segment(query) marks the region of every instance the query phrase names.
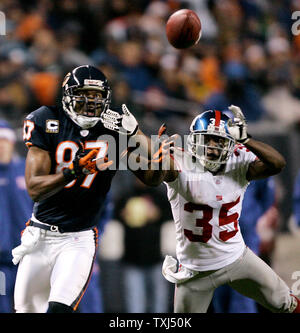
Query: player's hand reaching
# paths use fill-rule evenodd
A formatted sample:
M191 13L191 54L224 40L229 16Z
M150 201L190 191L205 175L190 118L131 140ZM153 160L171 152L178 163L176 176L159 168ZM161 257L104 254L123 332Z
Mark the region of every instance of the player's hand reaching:
M77 151L74 159L67 169L63 170L64 175L67 180L72 180L81 176L82 175L92 174L98 171L98 170L103 171L107 169L114 161L108 161L107 157L100 158L96 158L96 157L100 149L94 149L87 153L84 148L83 144L80 142L79 148Z
M241 110L238 106L232 105L227 108L233 113L234 117L234 118L229 120L228 123L228 130L231 136L238 142L244 144L248 142L251 136L247 133L247 125L245 117Z
M136 134L138 130L138 123L135 117L130 112L125 104L123 104L122 107L122 115L117 112L109 109L102 113L101 118L101 120L104 126L105 127L111 130L113 130L121 134L129 136L132 136Z
M178 134L175 134L170 137L164 137L167 128L165 124L162 124L158 132L159 146L158 150L153 154L152 161L154 163L162 163L166 157L170 155L171 154L174 147L174 144L177 138L178 138Z

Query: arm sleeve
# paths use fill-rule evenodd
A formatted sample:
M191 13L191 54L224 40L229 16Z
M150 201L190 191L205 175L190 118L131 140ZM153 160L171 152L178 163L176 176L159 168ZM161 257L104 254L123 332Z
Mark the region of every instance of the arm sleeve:
M45 126L47 117L43 111L43 109L38 109L38 110L28 115L24 121L24 127L23 138L24 142L28 148L32 146L36 146L42 149L49 151L51 142L50 141L49 135L46 131Z
M237 159L237 163L239 172L239 176L241 181L241 183L248 182L246 179L246 175L248 171L249 165L253 162L258 159L257 156L244 146L242 145L238 145L235 147L234 154L236 155Z

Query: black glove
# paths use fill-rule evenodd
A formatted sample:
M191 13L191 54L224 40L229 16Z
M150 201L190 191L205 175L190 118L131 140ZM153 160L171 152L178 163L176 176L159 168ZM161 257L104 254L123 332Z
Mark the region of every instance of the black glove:
M86 152L82 143L80 141L79 148L77 151L74 159L68 168L64 169L63 172L64 176L66 180L71 181L83 175L95 173L97 170L96 163L96 159L95 159L98 153L98 149L94 149L87 153Z

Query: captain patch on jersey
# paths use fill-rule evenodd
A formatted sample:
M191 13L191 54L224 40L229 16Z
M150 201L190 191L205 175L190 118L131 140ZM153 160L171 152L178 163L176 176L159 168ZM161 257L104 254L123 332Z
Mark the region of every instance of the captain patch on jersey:
M58 133L59 131L59 120L55 120L50 119L46 120L46 132L49 133Z

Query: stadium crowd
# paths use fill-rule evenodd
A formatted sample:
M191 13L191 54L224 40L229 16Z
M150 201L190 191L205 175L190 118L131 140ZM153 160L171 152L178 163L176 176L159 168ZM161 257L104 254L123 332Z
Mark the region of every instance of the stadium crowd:
M213 107L223 109L231 102L241 106L249 122L256 122L266 118L283 121L288 127L297 125L300 118L300 67L299 63L300 37L292 35L291 28L292 24L291 13L300 9L300 1L287 1L211 0L205 1L109 0L48 0L36 1L2 0L0 7L6 18L6 36L1 36L0 51L0 115L13 122L14 126L20 127L23 116L42 104L54 104L60 94L60 82L68 70L84 63L99 66L109 78L113 89L113 102L117 104L126 101L145 126L156 124L156 120L168 119L176 131L180 131L179 124L186 124L183 120L203 108ZM170 14L179 8L189 8L196 10L202 22L202 38L198 46L180 52L169 45L165 35L165 23Z

